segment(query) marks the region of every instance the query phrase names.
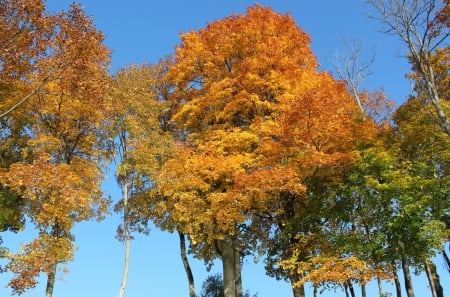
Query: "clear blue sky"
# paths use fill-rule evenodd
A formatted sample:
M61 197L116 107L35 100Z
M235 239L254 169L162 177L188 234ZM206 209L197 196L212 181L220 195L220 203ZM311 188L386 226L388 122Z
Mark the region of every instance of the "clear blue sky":
M243 13L246 7L256 2L245 0L193 0L189 1L175 0L79 0L87 13L92 15L97 28L106 35L105 43L112 51L112 72L122 66L133 63L155 62L160 58L171 53L178 42L178 33L203 27L210 21L222 18L234 12ZM332 63L335 51L344 49L341 40L359 39L365 42L368 59L375 50L376 60L372 68L373 74L365 81L368 89L383 87L390 97L398 102L403 102L410 91L410 85L403 75L410 69L404 58L405 48L393 37L379 33L380 24L367 17L364 0L260 0L260 4L270 6L275 10L282 13L290 12L300 27L312 36L312 47L323 69L333 70ZM106 297L117 296L122 275L124 246L113 238L121 217L113 214L101 223L89 222L75 226L76 244L79 248L72 263L68 265L70 272L62 281L56 281L54 297ZM153 296L158 297L177 297L188 296L187 282L179 254L178 237L153 229L149 236L136 235L136 239L132 242L129 280L126 292L127 297ZM289 284L266 277L262 266L254 263L249 257L244 265L243 278L244 288L253 293L258 292L258 297L291 297L292 293ZM32 229L15 235L3 234L4 244L12 248L31 239ZM198 290L207 274L202 261L192 260L192 264ZM47 0L48 9L56 11L69 8L70 0ZM416 297L432 296L426 291L426 284L422 278L415 278ZM120 193L115 186L113 177L105 183L105 189L116 202L120 197ZM443 272L443 264L439 260L438 265L446 295L450 295L450 275ZM44 296L45 280L43 276L40 286L22 295L28 297ZM4 288L10 276L6 274L0 274L0 296L9 296L10 290ZM368 297L378 296L375 284L368 289ZM342 291L326 293L322 296L346 296ZM221 272L219 263L213 268L213 272ZM386 285L386 289L393 290L392 286Z

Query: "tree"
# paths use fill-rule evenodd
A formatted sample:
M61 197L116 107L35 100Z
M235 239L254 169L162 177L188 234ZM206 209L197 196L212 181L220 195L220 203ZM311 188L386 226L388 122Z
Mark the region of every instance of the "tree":
M74 4L69 11L60 13L55 20L57 28L44 57L35 61L35 69L28 78L31 85L40 86L39 91L23 105L20 110L29 121L25 131L28 137L27 146L20 151L25 158L11 164L0 175L0 181L2 185L23 196L25 213L38 231L38 238L27 244L17 253L12 254L7 268L15 275L9 284L14 293L22 293L27 289L36 286L36 277L42 272L47 274L46 296L52 296L58 264L70 261L73 253L73 237L71 230L74 223L91 219L101 219L106 212L109 201L103 197L100 186L103 175L101 170L107 157L105 146L104 121L105 100L107 93L109 76L107 70L109 59L109 51L102 45L103 35L95 29L91 19L87 17L79 6ZM41 86L48 74L58 72L58 78ZM20 111L15 109L10 115Z
M260 6L249 7L246 15L235 15L208 24L207 28L181 35L182 41L176 51L174 66L170 68L168 76L175 86L170 96L172 109L170 118L179 139L174 159L167 162L156 182L161 201L156 207L160 216L170 216L179 230L188 235L192 244L204 243L217 247L224 266L225 296L235 296L236 278L236 246L240 237L238 225L247 219L247 214L256 201L234 189L238 176L246 171L246 164L253 164L258 156L256 150L259 145L259 128L255 125L265 119L274 119L278 104L293 97L291 85L298 79L298 75L307 76L306 71L317 66L309 47L309 37L296 26L290 15L282 16Z
M50 41L55 32L55 17L46 13L42 0L35 1L1 1L0 6L0 130L0 168L6 168L12 163L19 161L22 157L21 151L26 145L28 137L24 131L29 121L22 111L11 114L40 90L43 85L52 77L54 73L48 73L48 78L33 85L29 79L30 75L37 70L36 63L44 57L50 45ZM23 199L16 193L12 192L4 186L0 186L0 231L12 230L16 231L23 228L24 218Z
M109 130L110 138L114 140L114 154L116 155L117 165L116 175L118 184L122 187L122 200L116 205L115 210L123 212L123 223L118 229L118 238L125 243L125 256L123 276L119 296L124 297L129 263L131 230L144 231L147 226L139 225L137 221L140 216L139 209L144 201L131 201L138 200L137 195L152 188L152 179L169 153L172 140L171 136L163 133L164 125L164 111L167 107L167 103L164 99L164 88L161 84L161 77L165 71L165 65L169 60L155 64L133 65L121 69L116 73L111 95L109 99L110 126ZM148 221L148 213L145 217Z
M174 157L165 163L158 178L154 195L159 201L154 207L159 218L169 218L179 230L188 235L192 245L215 246L223 265L224 291L227 297L237 295L237 248L244 238L246 243L262 243L275 228L284 230L286 225L295 226L308 213L300 208L309 199L314 204L313 186L323 183L325 187L339 182L342 171L352 160L355 140L362 136L357 132L366 127L354 99L347 91L344 84L333 79L329 73L318 73L316 60L310 49L308 35L300 30L289 15L280 15L267 8L257 5L248 8L245 15L234 15L208 24L207 28L183 34L168 75L174 86L169 96L172 109L170 119L178 140ZM294 284L300 276L286 274ZM279 234L278 240L287 235L287 231ZM283 248L289 249L292 245L286 244ZM295 294L301 294L298 290L294 289ZM285 253L292 256L292 250ZM266 241L268 245L276 241Z
M389 34L396 35L406 46L408 50L408 57L416 74L414 78L416 84L415 89L419 96L416 96L416 100L418 100L438 127L450 135L450 123L448 109L448 99L441 91L438 86L436 69L436 65L433 61L433 55L444 48L448 48L446 41L450 34L448 0L366 0L370 5L374 7L379 15L374 17L378 19L387 27L385 32Z
M396 131L401 157L409 163L409 169L412 175L417 177L415 183L421 187L416 189L415 197L418 200L414 203L421 203L421 207L428 211L424 217L428 216L430 221L433 221L445 227L448 233L448 227L446 223L446 216L449 210L448 187L450 186L448 178L448 173L450 161L447 148L450 144L447 135L436 128L434 123L423 110L414 98L411 98L397 110L395 115ZM439 277L436 272L435 264L431 262L431 256L422 260L421 264L425 266L425 270L427 273L434 296L443 296L442 287L439 281ZM444 242L439 243L439 233L440 229L436 228L435 238L432 247L443 250Z

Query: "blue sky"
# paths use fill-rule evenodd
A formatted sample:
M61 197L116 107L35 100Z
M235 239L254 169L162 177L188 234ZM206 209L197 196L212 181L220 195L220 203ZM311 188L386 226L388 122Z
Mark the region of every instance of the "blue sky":
M88 14L92 15L97 28L106 35L105 43L112 51L112 72L125 65L133 63L155 62L160 58L171 53L178 42L178 33L203 27L210 21L222 18L234 12L240 13L256 2L243 0L193 0L189 1L175 0L158 1L150 0L85 0L80 2ZM370 89L383 87L392 100L403 102L410 91L410 85L403 75L410 70L404 57L405 49L394 37L385 35L379 32L381 24L367 17L365 0L280 0L262 1L258 2L282 13L290 12L302 29L309 33L312 39L312 48L323 69L333 70L332 63L335 52L343 49L342 40L358 39L365 42L367 60L375 52L376 59L372 68L373 74L367 78L365 86ZM81 223L75 227L77 251L73 262L68 265L70 272L63 280L57 281L54 292L54 297L109 297L118 295L122 273L124 246L113 238L121 217L113 214L100 223L92 222ZM188 296L187 282L179 254L178 237L153 229L149 236L136 235L136 239L132 242L129 280L126 292L127 297L153 296L158 297L175 297ZM253 258L248 258L244 265L243 278L244 288L261 297L292 297L290 286L286 283L266 277L261 264L254 264ZM34 233L31 229L16 235L2 234L5 244L11 248L29 240ZM198 290L207 274L202 261L192 260L192 264ZM71 1L63 0L46 0L48 9L56 11L67 9ZM113 177L105 182L105 189L115 201L121 197ZM417 296L429 296L424 278L420 276L414 283ZM446 295L450 295L450 275L443 272L443 264L439 260L438 265ZM22 295L26 297L44 296L45 280L43 276L42 285ZM9 296L10 290L4 288L10 275L0 273L0 296ZM376 285L369 286L368 297L377 297ZM346 296L342 291L326 293L322 296ZM221 265L213 266L213 272L219 272ZM386 289L393 290L392 286L386 285Z

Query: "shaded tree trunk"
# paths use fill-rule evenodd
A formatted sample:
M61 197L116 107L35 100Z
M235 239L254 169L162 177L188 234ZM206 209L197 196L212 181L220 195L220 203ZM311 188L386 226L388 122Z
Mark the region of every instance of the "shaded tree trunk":
M183 233L179 231L178 232L180 243L180 250L182 261L187 277L189 285L189 296L192 297L196 297L195 290L195 285L194 278L188 259L186 250L186 246L185 237Z
M305 291L303 283L301 286L294 286L293 284L297 283L300 279L300 278L296 273L292 273L289 278L290 278L291 285L292 287L293 297L305 297Z
M425 261L425 268L427 276L429 282L433 297L444 297L443 293L443 289L440 283L440 279L438 274L437 271L436 266L433 262L429 261Z
M45 293L45 297L52 297L53 295L54 285L56 277L57 268L57 264L56 263L51 266L50 270L47 274L47 280Z
M397 272L395 269L395 265L392 267L394 267L393 272L394 276L394 280L396 291L396 297L402 297L401 285L399 279Z
M354 288L351 282L349 281L348 280L347 285L349 289L350 295L352 297L356 297Z
M448 272L450 273L450 259L447 254L444 248L443 247L442 252L443 256L445 261Z
M235 259L233 242L230 236L220 241L220 246L222 254L223 276L224 297L236 297L236 287L235 264Z
M413 285L410 272L410 265L409 260L406 254L405 253L405 246L403 242L399 240L398 244L400 248L400 252L402 268L404 276L404 280L406 292L408 297L415 297L414 291L413 289Z
M345 295L346 297L350 297L350 295L348 290L348 286L345 282L344 285L344 289Z
M234 261L235 267L235 271L234 269L235 275L235 288L236 292L235 293L236 297L243 297L242 275L241 271L242 271L241 253L239 251L236 238L233 238L233 247L235 262Z

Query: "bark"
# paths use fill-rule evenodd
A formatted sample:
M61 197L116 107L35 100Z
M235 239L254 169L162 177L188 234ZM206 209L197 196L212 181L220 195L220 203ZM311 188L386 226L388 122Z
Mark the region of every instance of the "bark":
M377 277L377 283L379 295L380 297L383 296L384 296L382 284L381 279L380 277Z
M229 237L222 240L221 241L222 260L223 268L223 277L224 297L236 297L235 266L235 260L234 249L232 239Z
M450 260L444 248L442 250L442 255L443 253L444 260L446 264L446 267L449 273L450 273Z
M187 256L186 249L185 237L183 233L179 231L178 233L180 242L180 251L183 264L187 277L189 285L189 296L192 297L196 297L195 291L195 287L194 278Z
M47 281L45 293L45 297L52 297L53 295L54 286L56 275L57 269L57 265L56 263L51 266L50 270L47 274Z
M398 244L400 248L400 252L402 268L404 276L404 280L406 292L408 297L415 297L412 280L410 272L410 265L409 260L406 254L405 253L405 246L403 242L399 240Z
M346 284L344 284L344 289L345 295L346 297L350 297L350 295L348 291L348 285Z
M129 267L130 245L131 239L130 232L128 226L128 196L130 183L128 180L123 183L122 193L124 206L123 207L123 211L124 213L123 218L123 222L125 246L124 266L121 284L119 292L119 297L124 297L127 283Z
M356 297L354 288L351 282L349 280L347 283L350 293L350 296L352 297Z
M293 293L293 297L305 297L305 291L303 283L301 286L294 286L293 284L297 283L300 279L300 278L296 273L292 273L289 278L291 283Z
M436 266L433 262L429 261L425 261L425 268L427 277L429 282L433 297L443 297L443 289L440 283L440 279L438 274L437 271Z
M361 295L362 297L366 297L367 296L366 292L366 288L365 284L361 284Z
M234 271L235 273L235 286L236 294L235 292L236 297L243 297L242 276L241 272L242 270L241 254L239 250L238 249L236 240L234 237L233 242L233 246L235 262L234 261L235 267Z
M398 275L395 269L393 271L394 276L394 280L396 291L396 297L402 297L401 285L399 279ZM393 267L395 268L395 264Z

